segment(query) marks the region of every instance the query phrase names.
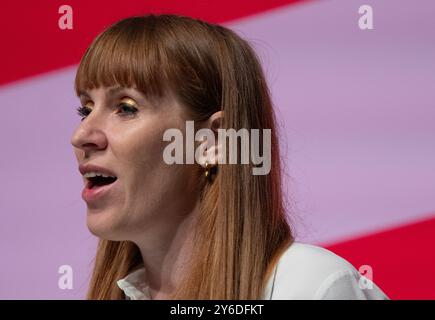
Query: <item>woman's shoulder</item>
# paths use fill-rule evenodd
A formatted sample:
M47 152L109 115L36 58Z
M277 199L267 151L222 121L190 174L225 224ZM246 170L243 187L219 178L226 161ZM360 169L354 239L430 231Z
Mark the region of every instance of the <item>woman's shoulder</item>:
M293 242L283 253L279 260L280 264L295 271L304 272L314 272L317 274L328 273L337 269L356 270L351 263L331 251L319 246L300 242Z
M351 263L334 253L326 249L319 246L298 242L293 242L283 253L279 259L274 273L269 282L269 292L271 299L387 299L385 295L372 281L361 275Z

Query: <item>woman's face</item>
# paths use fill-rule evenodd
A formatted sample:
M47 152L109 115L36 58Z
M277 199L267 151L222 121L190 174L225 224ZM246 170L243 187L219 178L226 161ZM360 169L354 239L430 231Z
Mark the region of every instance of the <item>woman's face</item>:
M82 195L87 205L87 224L90 231L98 237L113 240L135 240L148 229L179 221L191 212L197 201L197 167L193 165L167 165L163 160L163 149L169 142L162 141L165 129L176 128L185 134L185 121L189 120L186 108L178 103L173 97L168 97L157 104L153 104L141 93L133 88L109 87L99 87L82 93L80 97L84 118L74 133L71 140L77 160L82 172L86 174L84 178L85 185L89 183L87 176L96 171L111 176L116 176L116 180L104 179L105 185L85 188ZM94 178L90 178L94 184L100 184ZM100 167L100 169L91 167L92 165Z

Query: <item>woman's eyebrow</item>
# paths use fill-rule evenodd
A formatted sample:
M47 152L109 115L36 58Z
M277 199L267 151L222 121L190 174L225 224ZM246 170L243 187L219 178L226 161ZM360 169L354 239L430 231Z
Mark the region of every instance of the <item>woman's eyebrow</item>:
M121 86L114 86L116 87L112 87L107 90L107 94L112 95L118 93L118 92L123 90L125 89L127 89Z
M116 95L118 93L125 90L127 90L130 88L126 88L122 86L115 86L108 88L105 93L105 94L107 97ZM78 93L78 97L80 98L85 97L90 99L91 97L89 93L85 90L80 90Z
M118 86L114 86L116 87L111 87L107 89L106 94L107 95L113 95L125 89L124 87ZM78 92L78 96L80 97L84 96L85 97L90 98L90 94L86 91L85 90L81 90Z
M143 102L143 103L147 102L147 98L140 92L136 89L131 87L116 86L114 87L108 88L106 92L106 97L109 98L115 97L121 93L122 93L130 97L134 100L138 102Z
M78 94L79 98L80 97L84 96L90 98L90 96L86 91L82 90L80 90Z

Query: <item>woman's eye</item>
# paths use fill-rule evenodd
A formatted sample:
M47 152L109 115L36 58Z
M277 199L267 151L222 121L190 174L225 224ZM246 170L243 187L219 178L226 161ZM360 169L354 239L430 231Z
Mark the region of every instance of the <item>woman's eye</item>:
M80 106L76 109L78 114L81 118L81 122L82 121L90 114L91 110L91 109L85 106Z
M117 107L119 111L118 113L124 114L127 115L132 115L134 114L139 110L130 103L121 102ZM80 106L76 109L78 114L81 118L81 122L82 121L91 113L92 109L86 106Z
M118 105L118 109L121 110L121 113L130 115L135 114L138 110L137 108L128 103L121 103Z

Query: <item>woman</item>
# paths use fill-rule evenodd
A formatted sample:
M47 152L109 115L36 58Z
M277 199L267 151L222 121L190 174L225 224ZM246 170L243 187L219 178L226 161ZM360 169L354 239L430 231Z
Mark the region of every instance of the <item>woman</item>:
M100 239L87 299L356 299L387 299L376 285L368 289L361 286L360 275L347 261L322 248L295 242L286 216L281 187L280 161L275 120L268 88L258 59L249 44L227 28L186 17L171 15L149 15L125 19L111 26L96 38L83 56L77 72L75 88L82 105L77 109L83 120L71 139L85 184L82 195L87 204L87 226ZM222 155L221 144L214 142L200 152L193 163L168 164L164 155L169 142L163 138L168 130L178 129L187 138L186 124L194 120L194 130L209 129L214 135L223 129L270 130L270 171L256 176L252 171L256 163L241 163L239 154L237 164L222 164L219 160ZM194 141L195 147L202 145L199 141Z

